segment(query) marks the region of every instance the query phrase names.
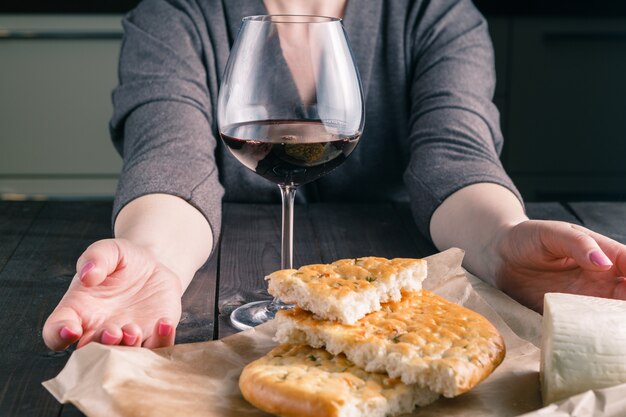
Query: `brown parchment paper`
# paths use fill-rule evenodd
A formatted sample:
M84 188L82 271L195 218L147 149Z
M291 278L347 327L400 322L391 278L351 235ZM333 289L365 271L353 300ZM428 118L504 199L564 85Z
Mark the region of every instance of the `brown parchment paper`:
M155 350L142 348L114 347L92 343L73 353L66 366L57 377L42 384L61 402L74 404L89 417L146 416L268 416L243 400L238 388L238 377L244 365L263 355L277 344L273 341L274 329L272 322L217 341L181 345ZM555 416L626 416L626 385L582 394L533 413L542 406L539 388L539 364L540 316L467 273L460 267L464 251L453 249L428 257L429 275L423 287L478 312L490 320L502 334L507 348L505 360L492 375L469 392L453 399L443 398L431 405L415 410L414 416L516 416L526 413L524 417Z

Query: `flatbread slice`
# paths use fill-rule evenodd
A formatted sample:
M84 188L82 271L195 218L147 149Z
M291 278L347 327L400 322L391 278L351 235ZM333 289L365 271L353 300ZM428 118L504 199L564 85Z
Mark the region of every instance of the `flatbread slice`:
M336 320L346 324L352 324L369 313L380 310L382 302L400 300L402 291L419 291L427 274L427 264L425 260L404 258L389 259L378 257L364 257L360 258L339 260L330 264L319 264L303 266L297 270L291 269L276 271L265 278L269 281L268 292L286 303L293 304L326 320Z
M313 314L298 308L280 311L277 315L277 329L276 338L280 343L307 344L317 348L325 347L330 353L337 354L343 353L356 365L370 372L387 372L390 377L399 377L406 384L416 384L448 397L453 397L467 391L490 374L503 360L505 353L504 341L493 325L479 314L425 290L418 292L406 293L401 301L386 303L381 310L368 315L353 325L346 325L316 319Z
M263 357L247 365L240 376L239 385L245 399L263 411L286 417L361 417L376 417L391 416L410 412L417 406L423 406L431 403L437 399L439 395L427 389L405 385L398 379L393 379L384 374L367 372L357 367L343 355L335 356L322 349L315 349L305 345L280 345Z

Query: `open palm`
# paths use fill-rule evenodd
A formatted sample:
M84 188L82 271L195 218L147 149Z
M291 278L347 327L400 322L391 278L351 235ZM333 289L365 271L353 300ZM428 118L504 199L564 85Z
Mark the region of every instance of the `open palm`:
M496 274L496 285L521 303L541 312L543 308L543 295L548 292L562 292L610 298L626 299L626 246L583 227L563 222L549 221L528 221L519 224L508 231L502 239L499 246L499 254L502 261Z
M181 285L177 276L170 270L158 262L149 251L123 239L108 239L96 242L83 253L77 263L77 271L65 295L44 325L43 334L44 340L50 349L61 350L78 340L78 348L91 341L107 344L119 344L133 346L157 347L170 345L174 342L175 328L181 316Z

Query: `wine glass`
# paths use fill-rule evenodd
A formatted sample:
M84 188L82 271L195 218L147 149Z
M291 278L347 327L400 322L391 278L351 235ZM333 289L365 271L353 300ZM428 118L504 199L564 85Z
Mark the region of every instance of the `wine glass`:
M231 153L246 167L278 185L282 198L282 228L281 269L292 269L294 197L298 186L312 181L328 173L342 163L355 148L362 133L364 122L364 105L360 79L340 18L303 15L262 15L244 18L237 38L231 50L220 89L217 110L219 133ZM232 312L231 321L236 328L245 329L256 326L273 318L277 310L290 307L275 299L246 304Z

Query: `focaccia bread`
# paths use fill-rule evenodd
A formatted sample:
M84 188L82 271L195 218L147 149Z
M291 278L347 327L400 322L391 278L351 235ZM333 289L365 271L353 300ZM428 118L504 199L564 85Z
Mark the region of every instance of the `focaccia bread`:
M330 353L337 354L343 353L355 364L370 372L387 372L390 377L400 377L405 384L417 384L448 397L453 397L467 391L490 374L503 360L505 353L504 341L493 325L479 314L442 298L426 290L406 294L401 301L384 304L382 310L369 314L351 326L317 319L310 313L298 308L280 311L276 316L277 326L276 339L282 343L301 344L305 343L317 348L325 347Z
M263 411L286 417L367 417L378 417L389 416L411 412L417 406L423 406L431 403L437 399L439 395L427 389L405 385L398 379L389 378L386 374L367 372L357 367L343 355L335 356L322 349L315 349L305 345L280 345L263 357L247 365L240 376L239 385L245 399Z
M265 278L269 281L268 292L286 303L295 304L299 307L327 320L337 320L343 323L352 324L369 313L380 310L382 302L401 300L401 291L419 291L427 274L427 264L425 260L404 258L389 259L378 257L365 257L361 258L339 260L330 264L318 264L304 266L297 270L291 269L276 271Z

